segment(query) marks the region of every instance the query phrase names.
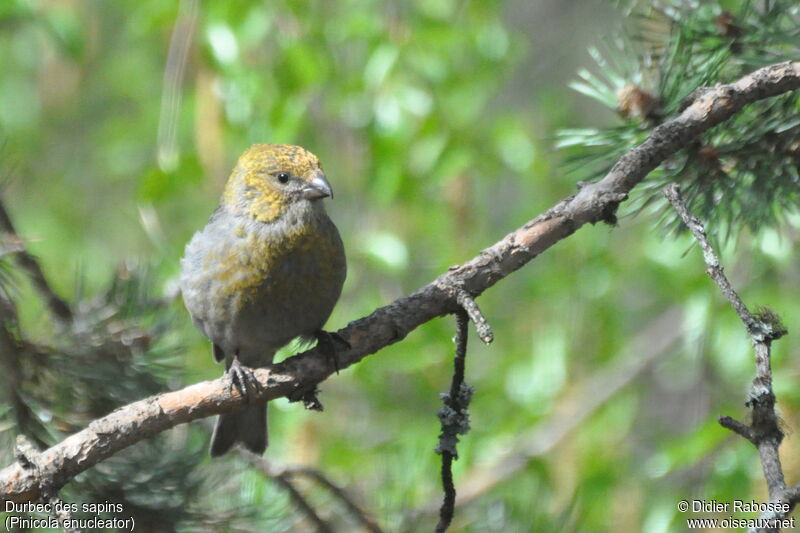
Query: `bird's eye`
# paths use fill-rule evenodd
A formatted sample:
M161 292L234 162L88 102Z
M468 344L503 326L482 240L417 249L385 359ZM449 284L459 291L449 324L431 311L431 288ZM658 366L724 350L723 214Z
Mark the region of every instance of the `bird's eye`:
M289 173L285 172L280 172L276 174L276 177L280 183L284 183L284 184L288 182L290 177Z

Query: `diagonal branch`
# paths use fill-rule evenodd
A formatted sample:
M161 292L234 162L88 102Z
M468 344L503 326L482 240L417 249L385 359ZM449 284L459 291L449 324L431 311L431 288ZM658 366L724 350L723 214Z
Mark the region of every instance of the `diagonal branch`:
M654 128L648 139L622 156L603 179L583 186L578 193L562 200L544 213L512 232L468 262L452 268L424 287L351 323L337 332L351 347L338 353L338 368L343 369L389 345L398 342L423 323L459 309L457 288L475 297L587 223L614 222L616 209L632 189L666 158L691 142L697 135L732 116L749 103L800 88L800 62L785 62L761 68L733 83L708 89L676 117ZM40 498L42 485L60 488L76 475L128 446L181 423L243 408L245 404L236 391L231 391L226 380L221 378L148 398L123 407L92 423L86 428L41 453L42 466L37 476L15 463L0 471L0 498L18 501ZM304 390L330 376L336 370L321 349L314 348L270 367L256 370L255 375L263 387L251 397L251 401L268 401Z
M780 531L783 521L798 501L796 493L793 497L791 491L797 492L795 488L787 489L778 449L784 437L775 408L776 399L772 386L771 355L771 343L787 333L776 314L766 309L756 314L750 312L727 278L717 256L708 239L702 222L688 211L678 184L671 184L664 188L665 195L700 245L707 268L707 272L736 311L751 337L755 353L756 373L746 405L752 408L752 421L749 425L726 416L720 417L719 422L722 426L749 440L758 450L771 502L780 504L780 511L770 511L761 517L770 522L769 527L757 529L766 532Z

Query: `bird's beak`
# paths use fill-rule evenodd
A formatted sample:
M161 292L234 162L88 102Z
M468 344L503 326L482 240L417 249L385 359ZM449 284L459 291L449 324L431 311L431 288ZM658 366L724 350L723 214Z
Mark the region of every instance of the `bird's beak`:
M331 186L326 177L325 174L320 171L316 171L310 181L308 181L302 192L304 198L311 200L314 200L329 197L333 198L333 192Z

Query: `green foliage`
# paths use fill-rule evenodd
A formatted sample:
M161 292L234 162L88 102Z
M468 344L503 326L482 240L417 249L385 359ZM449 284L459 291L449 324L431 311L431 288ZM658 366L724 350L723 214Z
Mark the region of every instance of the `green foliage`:
M670 2L628 8L637 24L625 39L616 39L602 50L591 50L600 74L584 70L578 72L582 81L572 83L572 87L622 115L623 124L603 129L565 130L559 133L558 147L580 147L569 157L590 179L603 175L623 152L644 140L649 127L667 117L674 116L706 87L731 82L759 67L798 56L800 51L799 10L789 2L769 2L767 7L746 0L733 6L708 2ZM800 197L797 192L799 131L797 110L798 96L790 94L750 106L731 120L702 135L693 144L664 163L658 173L641 188L634 204L636 211L654 207L661 215L660 225L673 231L681 228L680 220L662 198L661 189L667 183L680 182L691 211L711 223L718 237L725 239L746 227L754 232L783 223L787 214L796 211ZM626 89L633 86L653 101L653 108L642 115L629 112Z

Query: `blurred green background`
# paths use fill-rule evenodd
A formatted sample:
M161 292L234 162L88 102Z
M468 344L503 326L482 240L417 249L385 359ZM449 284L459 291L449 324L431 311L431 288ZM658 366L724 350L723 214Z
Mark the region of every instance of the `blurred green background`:
M213 211L227 174L240 153L253 142L283 142L303 145L320 157L337 195L327 206L345 241L350 269L343 296L326 327L336 329L425 284L452 264L461 263L574 190L577 179L595 178L565 164L553 141L560 128L614 126L621 118L567 86L580 68L593 65L586 48L621 30L622 13L610 3L597 1L320 1L4 0L0 5L0 132L5 202L21 235L59 294L73 302L101 291L121 268L148 268L156 295L171 299L168 340L177 346L163 390L219 376L206 340L194 329L176 293L176 276L184 245ZM457 511L453 531L684 531L685 525L675 506L680 499L765 499L757 451L716 424L718 414L745 417L743 402L754 372L749 341L735 315L705 275L701 256L686 236L664 239L652 215L622 216L618 227L586 227L486 293L479 301L496 334L488 348L472 337L467 362L468 381L477 389L471 408L472 430L460 444L455 486L471 500ZM272 403L270 459L279 464L316 466L349 490L387 531L431 531L441 496L437 445L439 393L449 388L454 320L446 317L421 326L405 339L321 384L324 413L308 412L283 400ZM791 334L800 320L796 291L800 275L795 252L800 216L778 231L744 232L721 251L728 273L748 305L767 304L782 315ZM190 504L212 511L247 514L271 504L270 518L254 517L252 522L271 531L311 530L280 489L231 458L223 459L225 483ZM788 482L800 479L796 439L800 401L798 350L792 335L775 346L775 388L789 435L782 449ZM58 344L42 302L20 275L17 304L27 335ZM319 497L320 514L348 525L334 502ZM195 448L205 446L210 419L189 439ZM221 469L203 455L195 469ZM227 521L216 530L237 529Z

